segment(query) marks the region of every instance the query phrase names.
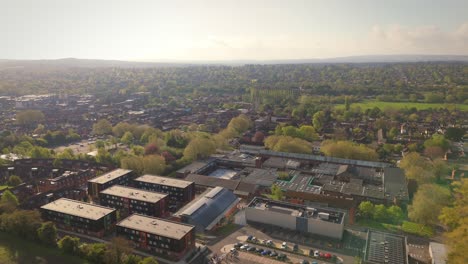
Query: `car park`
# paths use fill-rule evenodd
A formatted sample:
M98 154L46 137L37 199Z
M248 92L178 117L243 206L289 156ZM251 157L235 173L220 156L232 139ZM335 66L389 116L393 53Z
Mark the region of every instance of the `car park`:
M261 248L258 248L257 247L256 252L260 254L265 250Z
M268 256L273 257L275 257L279 254L275 251L274 251Z
M252 252L256 250L256 247L251 246L247 248L247 251Z
M269 256L271 253L271 251L269 250L265 250L260 254L264 256Z

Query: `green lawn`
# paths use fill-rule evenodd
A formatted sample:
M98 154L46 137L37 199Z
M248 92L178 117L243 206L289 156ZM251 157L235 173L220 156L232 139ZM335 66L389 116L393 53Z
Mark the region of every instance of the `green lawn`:
M64 264L62 263L71 264L87 264L88 262L79 258L62 254L58 249L45 247L35 243L18 238L12 235L0 232L0 263L5 264Z
M433 103L425 103L403 102L386 102L371 100L367 100L365 101L351 104L351 106L359 106L362 110L371 109L377 107L383 110L386 108L393 108L398 109L405 108L410 108L414 107L419 110L423 110L431 108L451 108L456 107L456 108L464 111L468 111L468 105L462 104L455 104ZM343 104L334 106L341 109L346 106Z
M395 232L399 230L399 226L397 225L390 224L378 222L373 220L367 219L366 220L362 219L357 221L357 224L363 226L375 229L387 231L391 232Z
M412 222L404 221L401 227L401 230L407 233L415 234L416 235L428 237L432 237L434 234L434 232L432 228L419 224Z
M9 187L8 185L0 185L0 191L1 191Z

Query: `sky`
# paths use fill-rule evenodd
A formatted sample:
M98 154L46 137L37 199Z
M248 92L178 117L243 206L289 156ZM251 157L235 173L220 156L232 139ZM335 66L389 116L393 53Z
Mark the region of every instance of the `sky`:
M319 1L311 0L165 0L0 0L0 59L49 59L72 58L130 60L137 61L198 61L221 60L267 60L328 58L365 55L424 54L441 55L468 55L468 0L344 0L340 1L332 0Z

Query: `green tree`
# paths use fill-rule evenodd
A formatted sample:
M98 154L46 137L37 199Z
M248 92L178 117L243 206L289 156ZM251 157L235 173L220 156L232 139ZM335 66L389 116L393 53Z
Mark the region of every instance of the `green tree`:
M15 175L11 175L8 180L7 184L14 187L19 185L23 182L22 181L20 177Z
M44 121L45 117L43 113L41 111L37 110L23 110L25 111L18 112L16 116L16 122L20 125L30 126L38 124Z
M449 190L437 185L433 184L425 184L420 186L418 190L414 196L412 204L408 208L408 215L410 219L418 223L426 225L432 225L436 224L439 215L443 207L448 205L450 201L450 194Z
M325 113L322 111L320 111L314 114L312 119L312 123L316 131L321 131L325 123Z
M432 147L440 147L443 151L447 151L448 150L450 146L450 142L442 135L436 134L435 133L432 137L424 142L424 146L425 148Z
M100 135L104 135L112 133L112 125L109 121L105 119L102 119L93 125L93 134Z
M2 209L9 211L11 211L15 209L19 204L19 202L17 198L11 191L7 190L5 190L2 195L0 201L0 202Z
M402 220L404 216L402 209L399 206L393 205L388 208L387 209L387 215L391 222L395 224L399 224Z
M54 223L50 222L44 222L37 230L37 234L40 241L46 245L51 246L56 246L57 232L57 230Z
M102 243L92 243L90 244L84 244L80 245L80 252L84 255L86 259L93 263L105 263L104 260L104 256L106 252L106 248L107 250L106 244Z
M158 262L155 258L151 257L147 257L145 258L138 263L139 264L158 264Z
M277 200L282 200L284 196L283 192L279 186L275 184L271 185L271 195L272 199Z
M215 153L216 149L216 145L213 139L201 137L197 137L193 139L192 139L183 152L184 158L191 160L195 160L205 158L209 156L214 153Z
M126 132L125 132L121 139L121 142L127 145L131 145L133 143L134 139L134 137L132 133L128 131Z
M130 241L120 237L115 237L111 239L110 243L106 245L106 250L104 254L104 263L109 264L123 264L127 256L131 254L132 253L132 249Z
M387 211L385 206L381 204L377 205L376 205L374 209L374 213L373 216L374 220L381 222L385 222L387 219Z
M369 201L364 201L359 204L359 211L362 217L365 218L372 218L374 214L374 205Z
M466 132L465 129L461 128L453 127L448 127L445 133L445 137L450 140L457 141L463 140L462 139Z
M72 237L67 235L58 241L58 247L63 251L68 254L75 255L79 252L80 239L76 237Z

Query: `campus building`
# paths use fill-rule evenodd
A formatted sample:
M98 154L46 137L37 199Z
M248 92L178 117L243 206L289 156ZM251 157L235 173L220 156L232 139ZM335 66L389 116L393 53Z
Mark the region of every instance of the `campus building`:
M337 239L341 239L344 231L344 213L328 208L313 208L302 205L276 201L259 197L255 197L249 204L245 211L246 219L248 223L261 223L297 231L309 233Z
M101 237L107 232L112 230L116 221L116 210L112 208L96 205L64 198L61 198L45 205L40 208L42 216L44 220L53 222L60 228L89 235Z
M405 236L403 236L387 233L376 231L368 231L367 238L364 260L364 264L378 264L393 263L406 264L408 263L407 244L407 240Z
M177 179L165 177L150 175L144 175L139 177L134 180L134 185L138 188L152 191L156 192L165 193L169 195L169 206L172 211L174 211L182 206L187 203L193 200L195 196L195 185L193 182Z
M166 215L168 203L168 195L165 194L118 185L115 185L100 192L99 199L101 205L111 207L117 209L120 217L128 216L128 215L136 213L151 216L162 217Z
M91 197L97 198L100 192L114 185L129 185L130 182L133 176L133 171L124 169L117 169L112 171L96 177L88 181L88 193Z
M176 213L175 216L179 217L184 223L195 225L197 232L202 232L211 230L225 223L226 219L235 212L238 203L240 199L229 190L221 187L217 187L207 191L201 195L195 200L188 204Z
M156 254L174 259L181 259L186 253L195 248L195 227L191 225L186 224L153 217L146 216L137 214L133 214L119 222L116 226L117 235L122 236L131 241L134 242L135 246L143 250L149 251Z

